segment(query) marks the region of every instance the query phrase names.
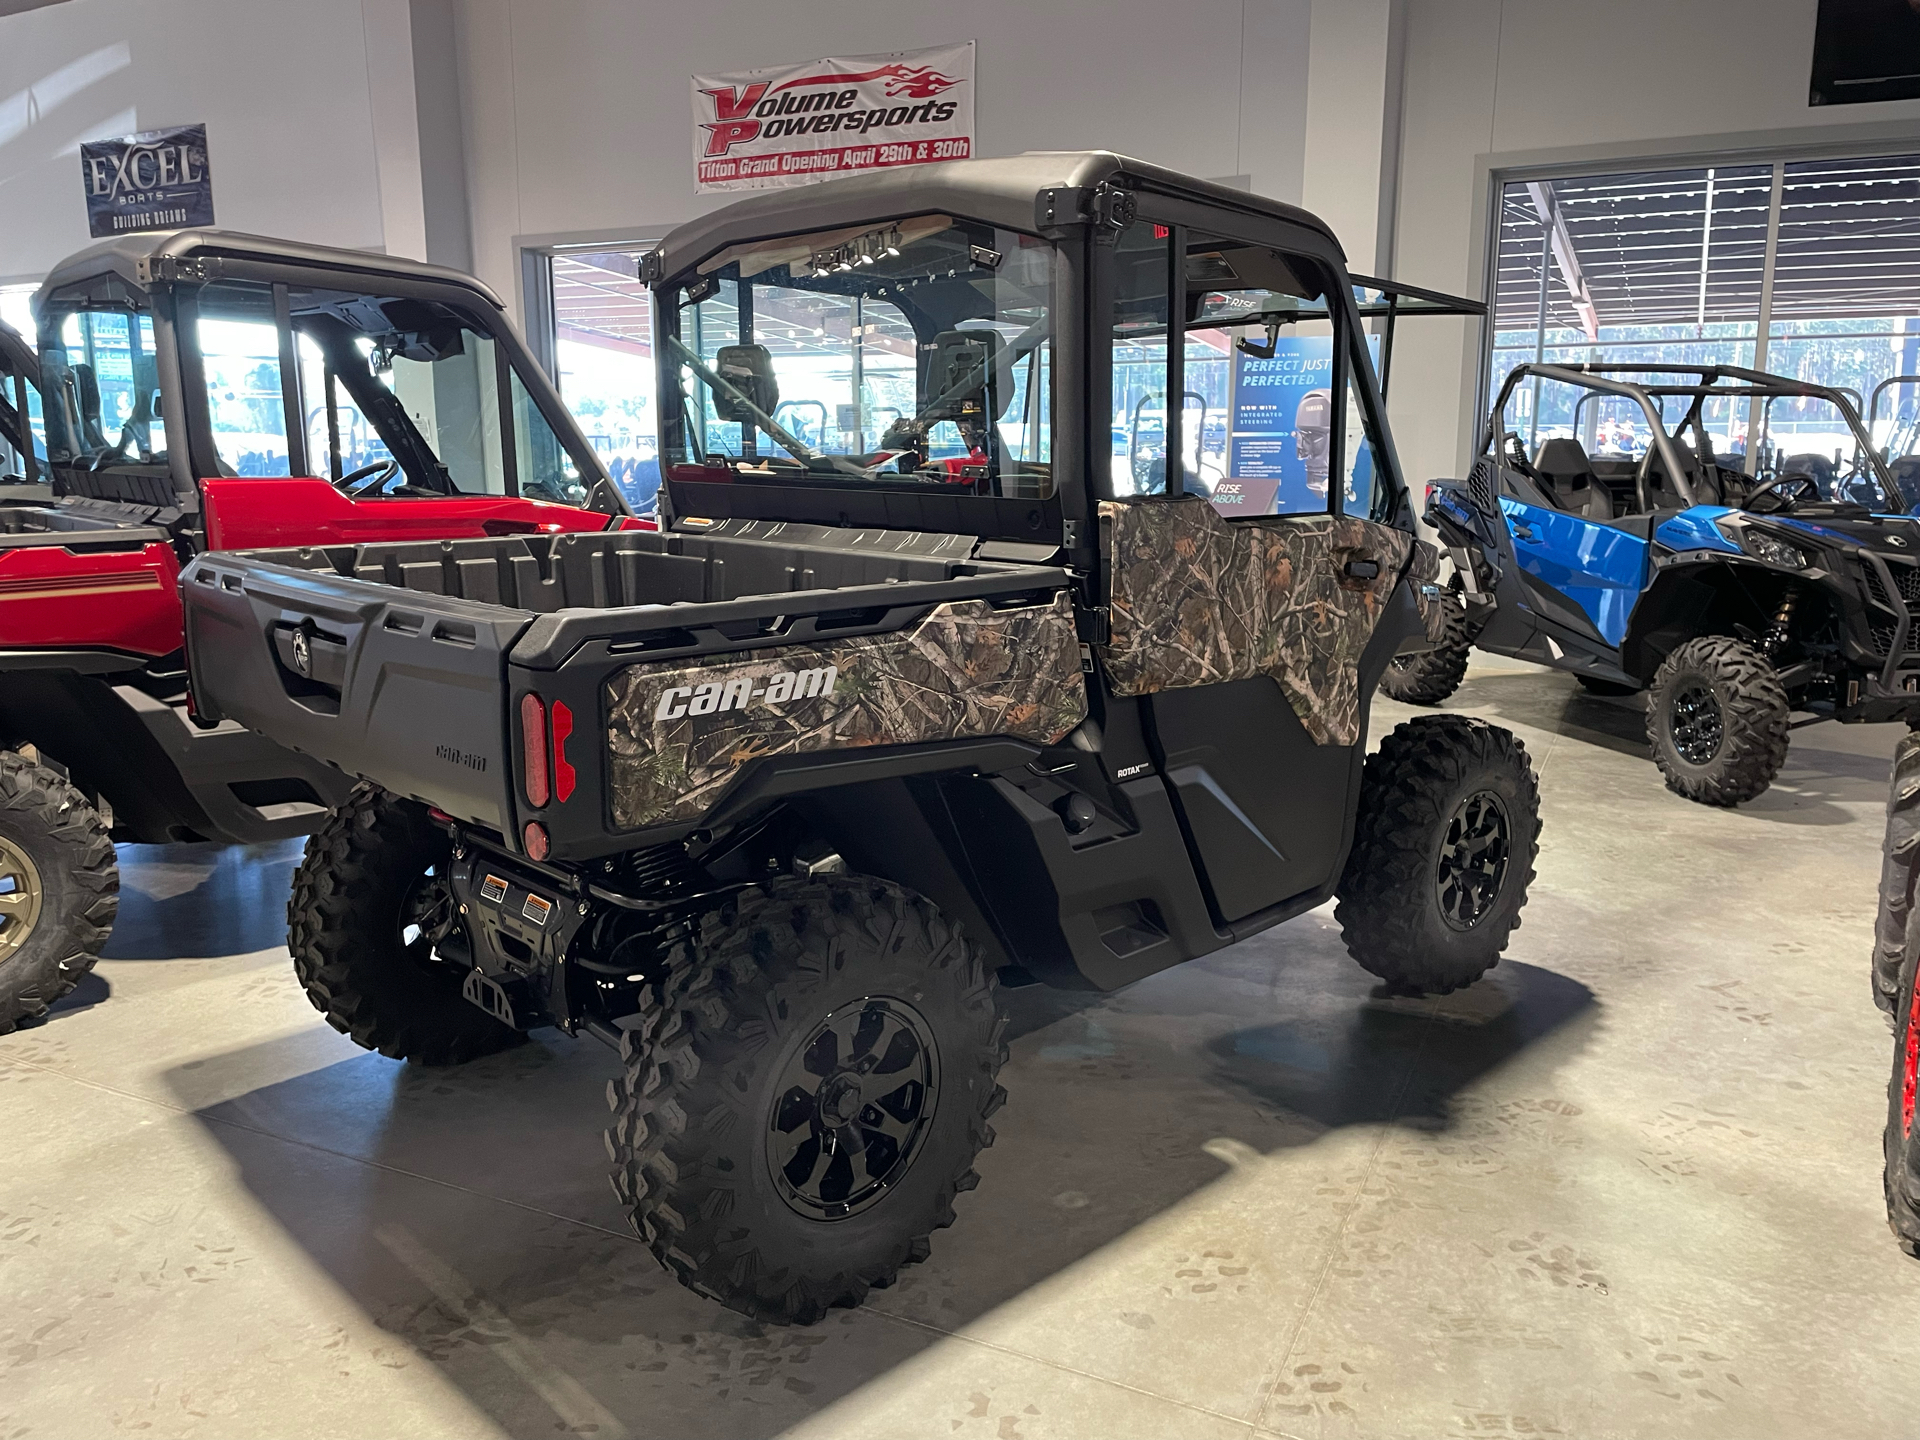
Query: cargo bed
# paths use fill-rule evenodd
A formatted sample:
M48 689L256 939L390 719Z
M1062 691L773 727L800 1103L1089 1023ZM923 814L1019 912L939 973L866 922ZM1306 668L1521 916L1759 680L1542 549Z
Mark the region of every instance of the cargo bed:
M697 528L214 553L198 557L182 576L193 692L201 715L235 720L342 769L513 839L538 818L558 860L611 853L685 833L750 771L891 745L997 741L1011 764L1072 728L1086 713L1065 570L1033 561L1049 549L1002 545L991 559L973 537L727 520ZM521 778L523 701L531 693L552 733L548 804L531 805ZM934 664L927 632L979 662Z

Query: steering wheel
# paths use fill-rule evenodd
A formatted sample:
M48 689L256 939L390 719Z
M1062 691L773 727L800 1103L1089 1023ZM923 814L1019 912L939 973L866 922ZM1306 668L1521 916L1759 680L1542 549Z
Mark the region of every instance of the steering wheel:
M363 490L376 492L400 472L400 465L397 459L389 457L358 468L344 475L334 483L337 488L350 495L356 494Z
M1748 496L1742 508L1757 514L1771 514L1784 512L1804 500L1819 501L1822 497L1818 483L1809 475L1798 471L1776 477L1755 488ZM1771 497L1772 503L1763 508L1758 503L1764 497Z

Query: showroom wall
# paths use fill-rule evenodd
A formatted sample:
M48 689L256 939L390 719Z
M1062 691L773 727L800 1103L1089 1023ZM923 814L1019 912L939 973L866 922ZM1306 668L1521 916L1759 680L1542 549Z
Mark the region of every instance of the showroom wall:
M1404 82L1393 274L1412 283L1473 295L1483 293L1489 170L1511 166L1774 148L1817 141L1869 143L1907 135L1920 150L1920 101L1809 108L1807 94L1817 0L1479 0L1405 0ZM1394 371L1393 420L1396 441L1410 478L1460 473L1472 444L1472 412L1479 408L1477 343L1463 322L1435 321L1403 329Z
M207 122L217 217L223 226L416 255L425 250L408 0L306 0L298 5L242 0L75 0L0 19L0 283L37 280L63 256L90 243L77 159L79 141L180 123Z
M861 0L709 0L699 5L633 5L627 0L458 0L474 261L482 276L512 292L515 236L660 231L725 200L694 195L689 76L833 55L978 40L976 120L979 154L998 155L1038 149L1107 147L1208 177L1247 176L1253 189L1291 200L1300 197L1310 0L1112 0L1094 8L1000 0L876 7Z

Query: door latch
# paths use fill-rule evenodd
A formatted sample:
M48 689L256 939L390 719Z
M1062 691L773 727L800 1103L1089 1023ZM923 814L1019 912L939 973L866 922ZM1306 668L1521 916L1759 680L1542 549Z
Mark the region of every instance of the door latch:
M1380 572L1380 564L1375 560L1362 558L1347 561L1344 567L1344 573L1350 578L1358 580L1371 580L1377 578Z

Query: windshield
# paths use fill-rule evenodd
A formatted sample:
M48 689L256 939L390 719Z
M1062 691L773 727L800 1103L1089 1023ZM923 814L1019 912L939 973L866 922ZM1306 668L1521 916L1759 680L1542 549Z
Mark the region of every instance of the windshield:
M973 494L1042 499L1052 492L1052 248L1032 236L944 216L921 216L874 229L833 231L737 246L710 261L691 282L666 291L665 393L679 396L665 417L666 458L671 478L938 487Z
M1832 399L1812 396L1772 396L1762 401L1756 473L1763 481L1801 474L1810 478L1825 501L1863 505L1878 511L1905 511L1914 501L1890 498L1878 460L1850 414Z

